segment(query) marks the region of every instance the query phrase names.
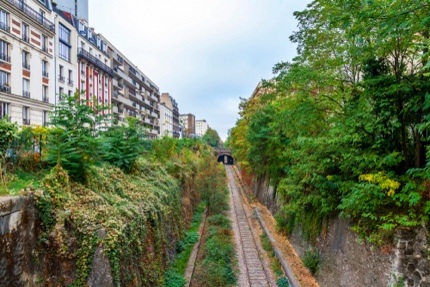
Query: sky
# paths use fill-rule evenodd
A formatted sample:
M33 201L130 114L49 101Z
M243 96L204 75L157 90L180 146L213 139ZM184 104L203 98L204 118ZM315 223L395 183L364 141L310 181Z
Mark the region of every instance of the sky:
M304 10L309 0L191 0L89 0L89 25L104 36L157 85L161 93L168 92L178 102L180 114L193 113L197 120L205 119L211 128L217 131L222 140L226 140L228 130L234 126L238 117L238 105L241 98L249 98L260 81L272 77L272 69L275 64L282 61L289 61L296 56L296 46L288 40L293 31L297 31L297 23L292 12Z

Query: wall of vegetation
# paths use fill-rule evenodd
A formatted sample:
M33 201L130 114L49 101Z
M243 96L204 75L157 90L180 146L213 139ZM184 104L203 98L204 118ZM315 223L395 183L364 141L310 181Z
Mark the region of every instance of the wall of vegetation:
M29 286L95 286L99 284L106 286L164 286L165 272L177 252L177 242L185 236L184 231L191 221L195 209L200 202L200 190L210 188L204 177L214 172L215 166L207 163L215 160L210 147L197 140L167 138L151 141L146 140L144 129L133 118L120 127L109 127L109 115L106 107L89 107L77 94L62 101L52 116L52 127L28 127L18 131L15 124L0 120L0 176L1 182L0 195L30 195L34 197L38 213L38 219L36 223L37 243L31 254L25 255L33 258L31 266L19 267L29 272L23 280ZM17 263L12 257L8 264Z
M314 240L330 217L340 215L352 220L355 231L370 242L381 244L392 241L396 229L427 224L430 211L430 136L430 86L429 75L430 6L421 0L401 1L337 1L315 0L305 10L295 13L299 28L289 39L298 45L298 56L291 62L277 63L273 69L275 76L261 85L258 94L249 99L242 99L240 106L240 118L230 133L228 143L240 165L255 176L268 175L282 204L277 216L279 226L289 233L300 223L308 240Z

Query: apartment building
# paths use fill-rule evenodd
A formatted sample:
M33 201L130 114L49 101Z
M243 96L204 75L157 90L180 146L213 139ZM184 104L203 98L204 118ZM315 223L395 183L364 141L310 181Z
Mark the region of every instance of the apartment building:
M183 133L185 137L188 137L195 134L195 117L193 114L189 113L187 114L181 114L180 117L180 122L183 126Z
M195 125L196 123L196 135L200 136L201 137L205 134L208 129L210 128L207 122L203 119L204 120L196 120Z
M54 15L56 28L55 47L55 57L54 62L55 68L54 87L55 93L53 93L55 98L55 104L63 100L64 94L73 95L78 88L78 74L77 69L78 65L77 54L77 43L78 35L74 18L70 13L54 8L55 13Z
M173 137L173 110L168 107L167 107L165 103L161 103L160 106L160 136L162 137L164 136Z
M49 93L53 92L53 86L55 82L52 72L54 68L53 62L54 56L53 46L55 31L55 26L52 20L53 16L51 4L48 0L29 1L5 0L0 0L0 118L8 117L11 122L16 122L19 126L32 124L45 125L48 119L48 113L51 109L55 98L49 97Z
M87 101L90 106L100 105L103 106L107 106L111 104L112 88L112 80L114 76L113 70L110 66L110 58L107 44L100 36L95 33L94 28L90 28L84 19L77 20L76 18L76 27L78 32L77 43L77 87L79 91L83 91L81 98ZM110 109L106 113L111 114Z
M166 107L167 107L172 110L173 116L173 137L178 138L180 137L179 128L179 111L178 104L175 99L171 97L169 93L162 93L160 100L161 103L165 103Z
M89 9L88 0L55 0L56 4L56 8L65 12L69 13L79 20L80 19L84 19L88 24L89 22Z
M160 97L159 88L135 65L111 43L101 35L100 36L107 44L109 53L111 60L111 67L113 71L112 91L112 109L114 120L114 124L119 124L125 121L126 117L133 117L139 120L142 125L146 128L148 138L152 139L160 136Z

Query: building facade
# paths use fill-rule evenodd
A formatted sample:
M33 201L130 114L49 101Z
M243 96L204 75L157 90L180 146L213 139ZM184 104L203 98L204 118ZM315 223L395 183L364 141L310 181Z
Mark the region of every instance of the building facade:
M179 110L178 105L176 101L173 97L171 97L169 93L162 93L160 101L161 103L165 103L166 107L167 107L172 110L173 116L173 137L178 138L180 137L179 128Z
M135 117L144 126L147 131L148 138L152 139L160 136L160 97L159 88L135 65L128 59L112 44L100 35L107 44L109 53L111 60L111 67L113 71L112 92L112 109L115 125L125 121L126 117Z
M173 137L173 111L168 107L167 107L165 103L161 103L160 106L160 137L166 136L171 137Z
M56 5L58 9L69 13L79 20L84 19L88 24L89 20L89 9L88 0L55 0Z
M78 88L78 77L77 68L78 64L77 59L77 44L78 34L75 25L74 17L69 13L54 8L55 14L56 33L55 42L55 54L54 63L55 67L54 74L55 72L54 83L54 103L56 104L61 101L62 101L65 94L70 95L74 94Z
M210 128L206 121L206 120L202 119L204 120L196 120L195 125L196 123L196 135L200 136L201 137L205 134L208 129Z
M195 117L193 114L189 113L187 114L181 114L180 117L180 123L182 123L183 127L183 131L184 137L188 137L196 133L195 130Z
M78 34L77 42L77 88L81 93L81 99L86 100L88 105L93 106L109 106L111 102L112 91L111 90L112 80L114 75L110 65L110 56L109 58L107 43L102 40L94 31L94 29L90 28L85 20L76 20L76 26ZM110 114L111 110L108 110L103 112Z
M55 29L50 1L45 0L24 2L11 0L2 0L0 8L0 118L8 117L11 122L17 122L19 126L32 124L43 125L47 123L49 111L52 109L55 99L48 94L53 93L54 76L52 72L54 68L54 53L53 48Z

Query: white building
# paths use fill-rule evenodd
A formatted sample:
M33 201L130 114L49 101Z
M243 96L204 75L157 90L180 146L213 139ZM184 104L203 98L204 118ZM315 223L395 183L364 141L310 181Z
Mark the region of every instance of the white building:
M55 104L62 100L62 95L66 94L69 95L73 95L78 87L77 58L77 43L78 35L76 27L74 25L74 18L70 13L56 10L55 19L56 28L55 47L55 60L55 88L56 94Z
M48 113L55 101L54 93L54 52L53 48L55 31L51 2L44 0L11 1L1 0L0 13L0 118L9 117L10 122L17 122L19 126L32 124L45 125L48 119Z
M160 137L166 136L171 137L173 137L173 110L168 107L167 107L165 103L161 103L160 106Z
M206 121L206 120L202 119L204 120L197 120L195 121L196 135L200 136L201 138L204 135L209 128L209 126Z

